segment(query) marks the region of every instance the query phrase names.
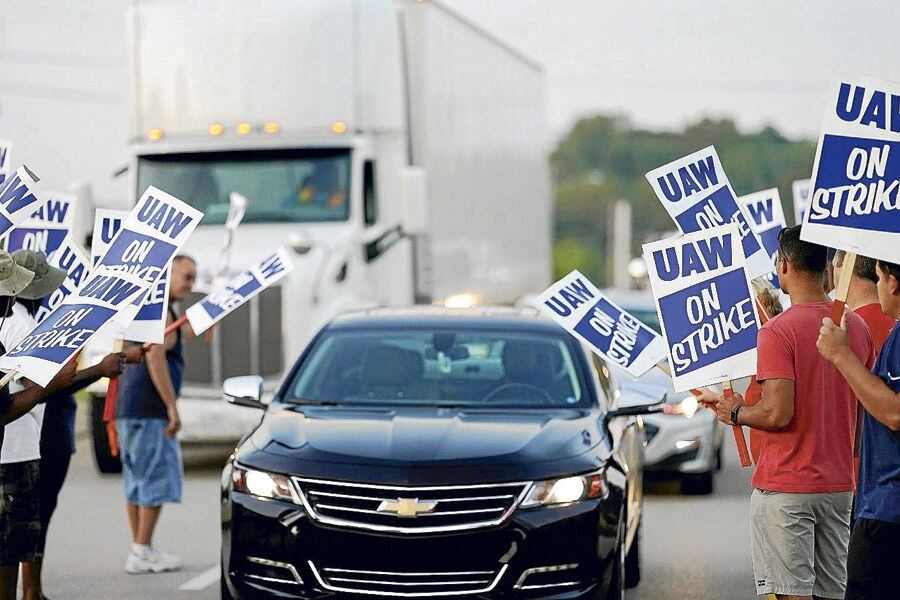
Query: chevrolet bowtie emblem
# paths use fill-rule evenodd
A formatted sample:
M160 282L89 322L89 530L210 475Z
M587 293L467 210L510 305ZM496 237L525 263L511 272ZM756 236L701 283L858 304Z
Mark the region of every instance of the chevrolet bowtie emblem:
M400 517L415 517L421 514L433 512L438 503L435 501L425 501L421 502L416 498L399 498L395 501L385 500L381 502L377 509L378 512L387 512L394 513Z

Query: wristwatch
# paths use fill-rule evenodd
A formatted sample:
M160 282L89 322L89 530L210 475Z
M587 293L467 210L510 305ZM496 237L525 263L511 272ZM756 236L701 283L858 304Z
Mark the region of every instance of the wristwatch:
M742 405L736 405L731 409L730 416L731 423L738 426L738 414L741 407L742 409Z

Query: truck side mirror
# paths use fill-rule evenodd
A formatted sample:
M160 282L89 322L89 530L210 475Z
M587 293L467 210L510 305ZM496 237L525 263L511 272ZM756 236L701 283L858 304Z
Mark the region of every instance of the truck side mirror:
M427 212L426 208L427 186L427 174L424 168L418 167L403 167L400 174L401 194L401 225L404 233L414 235L424 233L427 229Z
M261 400L262 395L263 381L262 377L256 376L240 376L226 379L223 383L223 393L226 401L235 405L253 408L265 409L266 405Z

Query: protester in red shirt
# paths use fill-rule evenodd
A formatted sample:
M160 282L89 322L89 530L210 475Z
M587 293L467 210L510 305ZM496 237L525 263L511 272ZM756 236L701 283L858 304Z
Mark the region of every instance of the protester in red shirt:
M894 318L884 312L880 303L877 289L878 277L876 270L876 260L868 257L857 255L848 291L846 302L847 307L861 317L869 328L873 341L875 355L877 356L896 322ZM841 275L845 253L843 250L837 250L832 262L835 280L839 280Z
M822 320L833 307L822 289L827 249L801 240L799 225L780 232L776 270L782 290L790 296L792 306L766 323L759 332L757 380L762 384L762 397L756 405L745 406L739 393L732 398L721 397L716 405L720 420L726 423L744 425L761 431L759 460L752 478L751 514L752 550L757 595L774 593L778 598L844 598L846 582L846 564L852 494L855 485L852 454L856 413L856 397L838 370L819 355L815 345ZM860 317L847 313L851 351L864 363L871 366L873 357L871 336Z

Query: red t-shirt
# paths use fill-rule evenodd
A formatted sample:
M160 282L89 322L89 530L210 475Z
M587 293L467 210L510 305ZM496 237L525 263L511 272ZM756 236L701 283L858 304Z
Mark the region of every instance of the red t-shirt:
M822 358L815 346L823 317L830 315L831 301L795 305L766 323L759 331L757 379L761 382L770 379L789 379L795 383L793 418L785 429L773 432L764 431L759 437L760 445L759 459L752 478L752 485L759 489L790 493L851 492L855 486L853 449L857 401L849 386L835 367ZM870 333L860 317L848 311L847 318L851 349L870 369L873 363L873 347Z
M854 312L862 318L869 328L872 338L875 356L877 356L886 340L889 336L896 322L892 317L884 313L879 303L872 303L857 308Z

